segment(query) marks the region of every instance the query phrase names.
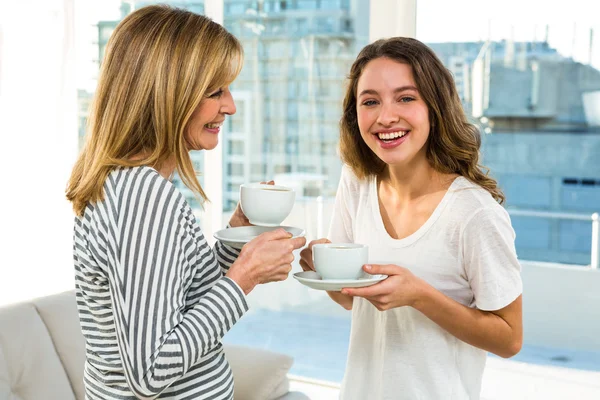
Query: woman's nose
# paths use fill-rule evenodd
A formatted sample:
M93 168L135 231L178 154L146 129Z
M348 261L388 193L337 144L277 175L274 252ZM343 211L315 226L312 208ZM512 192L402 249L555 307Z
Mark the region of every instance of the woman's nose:
M234 101L230 91L228 90L227 90L222 98L222 102L220 111L224 114L231 115L235 114L236 110L235 102Z
M398 110L393 104L382 104L379 115L377 121L380 125L388 126L397 122L400 118Z

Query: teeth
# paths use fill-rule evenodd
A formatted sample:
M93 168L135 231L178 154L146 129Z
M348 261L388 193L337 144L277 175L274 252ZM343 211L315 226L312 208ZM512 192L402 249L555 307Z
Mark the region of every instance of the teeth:
M213 129L218 128L223 125L221 124L223 123L215 123L213 124L206 124L205 126L210 129Z
M397 132L383 133L379 133L378 135L379 139L384 140L390 140L405 136L406 133L408 133L408 131L395 131Z

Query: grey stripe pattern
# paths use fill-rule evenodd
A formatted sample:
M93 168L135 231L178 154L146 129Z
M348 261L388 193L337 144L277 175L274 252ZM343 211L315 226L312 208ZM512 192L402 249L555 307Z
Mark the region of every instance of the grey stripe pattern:
M74 255L76 294L81 326L86 342L86 360L84 378L87 399L233 399L233 376L222 349L221 339L249 308L245 296L237 284L224 276L240 252L218 242L213 249L208 245L191 209L180 192L150 167L117 168L110 174L104 186L104 201L88 205L83 216L75 219L74 236Z

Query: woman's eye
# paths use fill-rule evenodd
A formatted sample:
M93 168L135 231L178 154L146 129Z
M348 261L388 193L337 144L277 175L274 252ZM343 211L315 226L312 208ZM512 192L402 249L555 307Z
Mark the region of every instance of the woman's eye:
M413 97L402 97L401 99L400 97L400 102L406 103L411 102L415 100Z
M378 103L374 100L368 100L361 103L365 106L372 106L377 104Z
M220 98L223 93L223 89L219 89L218 91L208 96L211 98Z

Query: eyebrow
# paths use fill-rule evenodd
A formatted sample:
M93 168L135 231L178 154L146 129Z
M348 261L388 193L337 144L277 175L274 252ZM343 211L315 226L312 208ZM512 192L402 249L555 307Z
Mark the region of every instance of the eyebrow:
M408 90L418 91L418 90L415 86L409 85L405 85L394 89L394 93L402 92ZM378 94L376 90L368 89L361 91L361 93L357 96L359 97L366 94L370 94L374 95Z

